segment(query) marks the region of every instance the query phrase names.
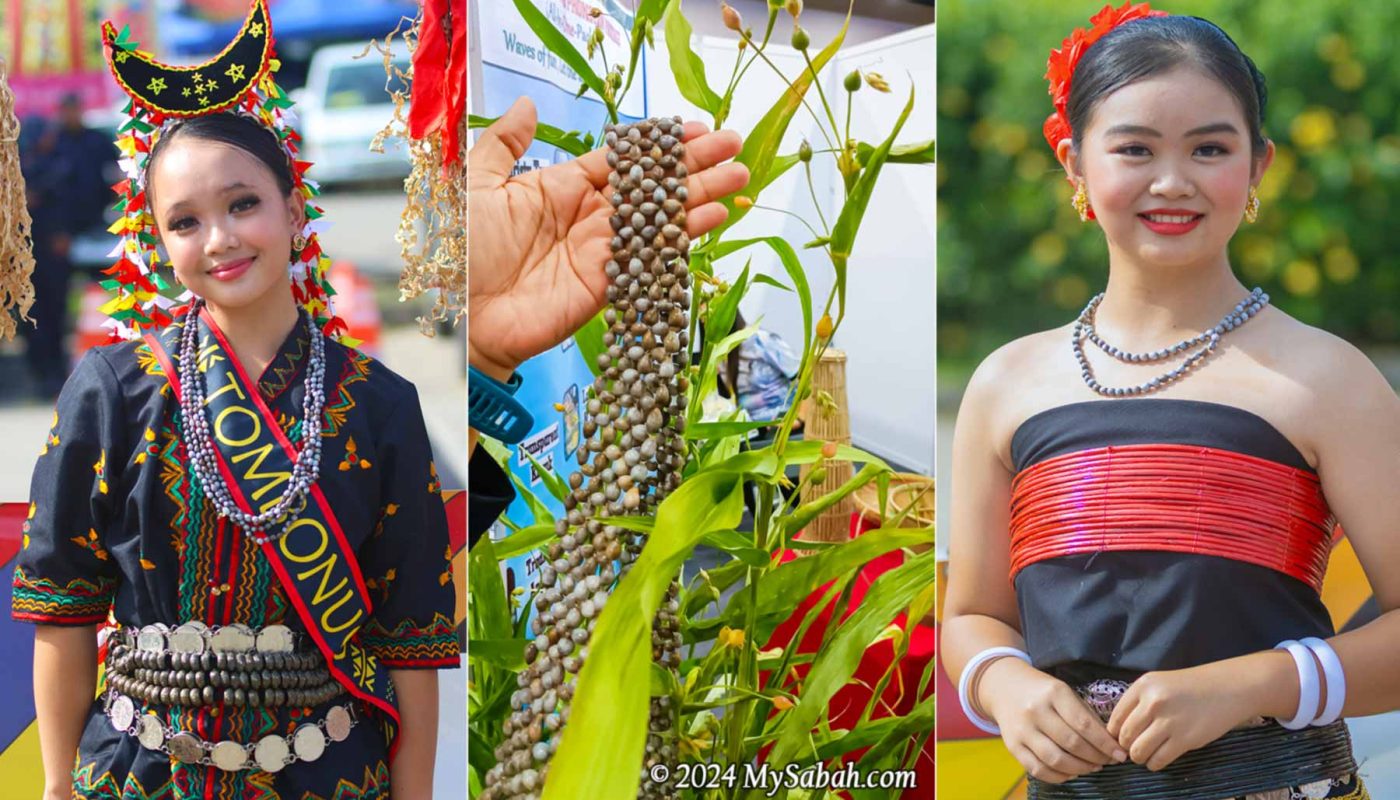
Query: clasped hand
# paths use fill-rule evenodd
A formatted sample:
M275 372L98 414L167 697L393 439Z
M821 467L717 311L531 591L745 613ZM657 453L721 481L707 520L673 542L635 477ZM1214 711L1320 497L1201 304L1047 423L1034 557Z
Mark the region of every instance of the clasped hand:
M1154 771L1161 770L1188 751L1204 746L1257 714L1244 694L1236 690L1223 662L1186 669L1145 673L1128 688L1105 725L1068 684L1011 657L989 663L981 679L983 705L998 723L1007 748L1032 777L1050 783L1059 783L1096 771L1106 765L1130 760Z

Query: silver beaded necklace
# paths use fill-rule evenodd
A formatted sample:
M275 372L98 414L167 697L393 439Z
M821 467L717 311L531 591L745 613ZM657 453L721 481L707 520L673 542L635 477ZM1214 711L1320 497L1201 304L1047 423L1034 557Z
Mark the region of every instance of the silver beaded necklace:
M1075 322L1072 335L1072 349L1086 385L1100 395L1112 397L1134 396L1154 392L1180 379L1216 349L1223 334L1246 323L1269 303L1269 296L1257 286L1244 300L1239 303L1212 328L1169 347L1142 353L1129 353L1108 343L1097 332L1094 324L1097 308L1105 296L1102 292L1090 300ZM1199 346L1182 364L1160 376L1136 385L1121 387L1105 387L1095 377L1084 351L1083 342L1086 338L1110 356L1123 363L1155 363L1178 355Z
M294 460L291 479L274 506L256 515L248 514L237 506L218 468L216 452L204 408L206 395L203 375L198 371L198 319L205 302L197 298L187 313L182 334L178 372L182 391L180 404L185 424L185 442L191 466L221 516L231 519L240 527L252 533L255 541L260 544L275 540L285 534L287 526L306 505L306 494L319 477L321 442L319 424L324 406L325 343L323 334L312 319L303 312L311 344L310 354L305 372L305 393L303 401L303 435ZM284 524L276 533L269 534L265 527L274 522Z

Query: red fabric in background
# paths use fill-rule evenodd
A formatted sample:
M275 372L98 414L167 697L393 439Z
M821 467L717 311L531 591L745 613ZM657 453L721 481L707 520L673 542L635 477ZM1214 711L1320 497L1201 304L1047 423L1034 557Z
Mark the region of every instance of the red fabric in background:
M444 167L454 164L459 156L459 129L466 102L466 0L424 0L418 47L413 56L413 79L408 121L410 136L420 140L439 130L443 132ZM443 23L450 19L450 41Z
M911 637L908 650L885 689L872 714L872 719L908 714L921 697L916 697L921 676L934 656L936 637L935 629L918 624L911 627L902 611L893 621ZM829 703L830 728L853 730L871 697L873 689L894 658L895 642L885 639L867 649L850 683L838 690ZM870 561L853 582L849 601L836 621L838 625L857 608L877 576L903 564L903 553L897 550ZM934 797L934 736L928 736L915 766L917 788L904 791L900 800L929 800ZM810 610L814 608L832 584L828 582L805 599L763 645L763 649L787 646ZM816 653L828 627L832 624L836 600L832 600L808 629L798 647L798 653ZM852 538L877 527L857 513L852 513L850 532ZM864 753L864 749L846 754L845 761L853 764ZM810 665L800 664L793 667L804 681ZM792 551L785 551L779 560L784 563L799 557ZM933 696L935 682L931 680L923 697ZM929 581L935 580L931 571Z

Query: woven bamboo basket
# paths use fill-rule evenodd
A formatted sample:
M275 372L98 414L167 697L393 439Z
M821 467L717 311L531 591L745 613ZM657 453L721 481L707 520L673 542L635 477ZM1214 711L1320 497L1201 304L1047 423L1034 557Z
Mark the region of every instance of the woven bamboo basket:
M804 439L850 445L850 421L846 387L846 355L842 351L828 347L814 370L811 397L804 401L801 413L804 424ZM849 519L854 507L849 495L808 524L799 539L826 542L841 542L849 538ZM823 481L804 489L802 502L809 502L825 495L847 482L853 475L851 462L844 460L832 460L825 463L827 474ZM803 465L801 475L804 480L815 465Z
M934 478L914 473L894 473L890 479L887 496L886 514L882 516L880 507L878 486L873 482L862 487L852 494L853 503L862 516L871 523L883 526L886 519L893 520L908 509L908 512L898 524L899 528L931 528L935 521L935 509ZM914 548L915 552L924 552L932 545L921 545Z

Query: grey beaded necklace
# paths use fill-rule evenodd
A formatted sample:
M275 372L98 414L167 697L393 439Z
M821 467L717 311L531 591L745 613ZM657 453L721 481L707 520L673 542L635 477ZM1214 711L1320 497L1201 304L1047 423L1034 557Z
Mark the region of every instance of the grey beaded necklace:
M185 443L191 466L219 513L252 534L258 545L280 538L287 530L286 526L305 506L307 493L318 478L321 447L319 424L324 406L325 343L323 334L312 319L302 312L312 345L305 373L305 395L303 401L303 437L294 460L291 479L276 503L266 511L255 515L246 513L237 506L218 468L215 447L205 412L205 380L198 368L198 319L205 302L198 298L189 308L182 333L178 372L182 390L180 405L185 424ZM269 535L265 527L274 522L284 524L278 532Z
M1246 323L1269 303L1269 296L1257 286L1247 297L1226 314L1218 324L1202 333L1166 348L1142 353L1129 353L1108 343L1098 335L1094 323L1097 308L1105 296L1101 293L1092 298L1076 320L1072 335L1072 350L1086 385L1100 395L1112 397L1136 396L1153 392L1172 384L1183 377L1216 349L1223 334ZM1107 354L1123 363L1155 363L1178 355L1196 347L1200 348L1189 355L1182 364L1160 376L1140 384L1122 387L1106 387L1096 379L1084 351L1083 342L1086 338Z

